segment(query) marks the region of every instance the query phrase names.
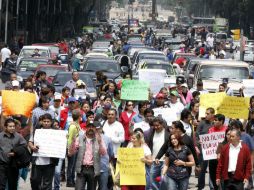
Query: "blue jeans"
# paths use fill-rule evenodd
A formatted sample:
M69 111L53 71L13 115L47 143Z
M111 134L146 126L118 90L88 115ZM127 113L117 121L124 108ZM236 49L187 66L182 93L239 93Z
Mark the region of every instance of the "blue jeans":
M75 168L77 156L77 152L75 155L71 156L72 157L67 156L68 161L67 172L67 183L71 183L74 184L75 182Z
M145 190L150 190L151 185L150 180L150 171L151 167L149 165L145 165L146 175L146 186Z
M60 190L61 173L61 170L63 162L64 159L59 159L58 165L55 167L54 182L54 188L52 189L56 190Z
M99 189L102 190L108 190L107 184L108 184L109 171L105 171L100 173L99 182Z
M189 177L188 177L181 179L176 180L172 178L171 178L166 175L164 179L164 182L167 188L167 190L186 190L188 189L189 181Z
M161 173L164 163L163 161L159 161L161 162L157 165L154 161L151 167L150 173L150 177L151 189L154 190L159 190L160 188L160 182L158 182L157 183L156 178L161 176Z

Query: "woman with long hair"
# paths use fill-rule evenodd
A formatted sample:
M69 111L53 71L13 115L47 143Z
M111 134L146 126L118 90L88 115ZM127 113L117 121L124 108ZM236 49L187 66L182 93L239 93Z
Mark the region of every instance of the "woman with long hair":
M127 146L127 145L130 140L129 126L133 116L137 114L134 111L134 102L130 101L126 101L125 107L125 111L124 111L120 114L119 121L120 122L121 122L124 128L125 132L125 141L123 145L123 146Z
M178 137L171 133L170 138L170 145L165 155L165 162L164 167L162 172L163 180L163 184L161 189L170 190L187 190L188 188L189 181L190 175L187 167L191 167L195 165L193 156L191 152L187 146L182 143L181 137Z
M142 162L146 164L146 173L148 172L149 174L149 167L152 163L152 154L150 148L145 144L144 140L144 136L142 132L138 130L136 130L131 137L131 140L127 147L130 148L143 148L144 150L144 157L142 158L141 159ZM146 188L149 189L149 180L150 182L149 176L148 178L146 174L146 176L147 186L127 186L121 186L121 190L145 190Z

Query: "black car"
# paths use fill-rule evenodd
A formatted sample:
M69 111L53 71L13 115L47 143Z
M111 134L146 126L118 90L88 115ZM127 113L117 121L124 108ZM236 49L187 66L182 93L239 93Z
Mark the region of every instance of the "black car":
M61 91L64 86L68 81L72 79L72 72L65 72L59 71L54 78L52 83L54 86L57 92L61 93ZM95 100L97 97L96 88L90 75L89 75L85 73L79 72L79 79L85 82L86 86L87 86L87 90L88 94L92 100Z
M113 80L122 74L119 63L116 61L112 59L108 58L88 58L85 63L82 71L87 74L88 74L92 77L95 82L96 78L95 72L97 71L101 71L107 76L109 80Z

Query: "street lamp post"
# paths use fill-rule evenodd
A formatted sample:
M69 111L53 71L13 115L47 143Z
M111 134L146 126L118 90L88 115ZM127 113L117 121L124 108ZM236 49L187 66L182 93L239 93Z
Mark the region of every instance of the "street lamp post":
M4 42L7 43L8 34L7 36L8 32L8 14L9 0L7 0L6 4L6 8L5 21L5 37Z

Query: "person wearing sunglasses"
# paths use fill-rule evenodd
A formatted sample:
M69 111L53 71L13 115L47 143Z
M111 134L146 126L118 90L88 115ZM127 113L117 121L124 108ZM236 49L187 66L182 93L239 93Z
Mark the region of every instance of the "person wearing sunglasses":
M129 127L133 116L137 114L134 111L134 103L131 101L126 101L125 109L126 110L122 112L119 118L119 122L121 122L124 128L125 134L125 140L123 144L123 145L125 148L128 144L130 140L130 138Z

